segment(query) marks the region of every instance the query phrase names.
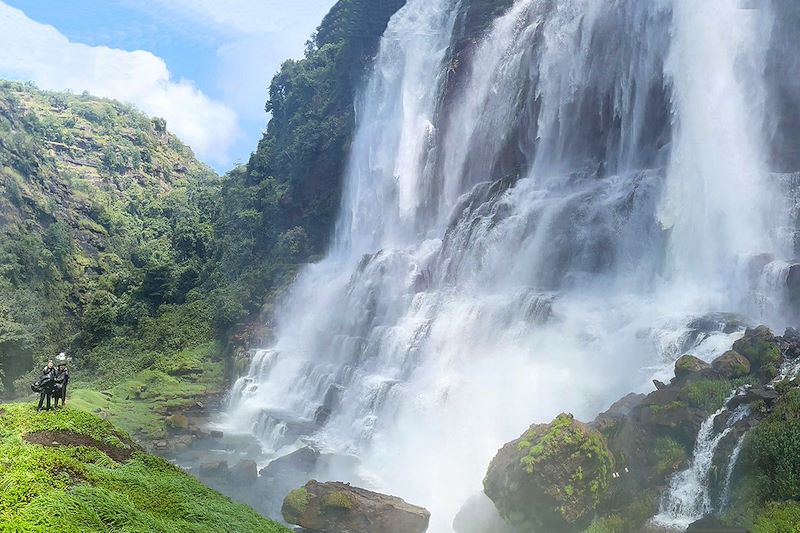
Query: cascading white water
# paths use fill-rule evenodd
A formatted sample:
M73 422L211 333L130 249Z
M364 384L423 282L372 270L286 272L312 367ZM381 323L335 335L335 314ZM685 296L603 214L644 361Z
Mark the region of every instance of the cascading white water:
M717 448L721 441L732 431L735 424L748 416L750 409L748 405L742 405L735 410L726 422L725 428L718 433L714 431L714 419L725 410L725 406L719 409L705 420L699 430L690 466L672 477L669 487L662 500L659 514L653 518L653 523L677 531L684 531L693 522L711 513L713 509L708 483L708 477Z
M334 244L326 259L304 269L277 313L277 342L256 355L249 372L233 389L226 431L252 432L275 454L304 443L360 457L361 470L341 476L403 497L432 510L431 532L448 531L461 504L478 490L489 461L501 444L518 436L531 423L567 410L588 419L622 394L647 387L648 380L690 347L711 358L719 346L730 346L731 334L716 330L701 339L689 335L692 319L711 311L732 311L775 322L776 316L760 316L745 275L751 257L782 257L778 238L774 238L770 187L761 136L753 121L765 104L758 63L765 51L758 38L768 25L768 14L738 9L736 1L665 1L518 0L491 27L469 55L469 64L456 65L451 59L458 10L469 8L469 0L411 0L390 20L369 80L357 102L357 122Z

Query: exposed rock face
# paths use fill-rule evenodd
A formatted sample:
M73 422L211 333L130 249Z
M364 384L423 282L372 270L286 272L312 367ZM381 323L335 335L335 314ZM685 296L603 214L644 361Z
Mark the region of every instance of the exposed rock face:
M750 373L751 366L750 361L734 350L729 350L712 361L712 367L722 378L730 379L745 376Z
M422 533L427 530L430 517L430 513L424 508L410 504L399 498L374 492L337 482L320 483L312 480L303 487L292 491L286 496L281 511L285 521L315 531L329 533L374 533L381 532L404 533Z
M574 420L570 414L561 414L550 424L534 425L520 438L505 445L491 462L484 483L485 493L494 503L506 521L523 530L558 532L580 531L590 519L598 503L608 489L614 461L600 432Z

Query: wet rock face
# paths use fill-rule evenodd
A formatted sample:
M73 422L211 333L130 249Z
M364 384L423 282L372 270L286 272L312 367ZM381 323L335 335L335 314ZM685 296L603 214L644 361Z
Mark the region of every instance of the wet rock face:
M614 462L603 437L598 431L573 419L571 415L561 414L550 424L534 425L520 438L505 445L497 454L490 465L484 483L485 494L491 499L506 521L522 530L561 532L581 531L587 524L599 502L607 491Z
M399 498L374 492L337 482L320 483L312 480L303 487L292 491L286 496L281 511L284 518L288 523L298 525L306 529L327 533L373 533L377 532L422 533L427 530L430 517L430 513L424 508L410 504Z

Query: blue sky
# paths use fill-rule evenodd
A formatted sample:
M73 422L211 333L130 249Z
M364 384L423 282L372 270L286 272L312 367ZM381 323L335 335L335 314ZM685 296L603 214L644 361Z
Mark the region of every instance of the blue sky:
M302 56L304 43L336 0L0 0L0 77L29 80L46 89L82 90L132 103L149 114L166 117L169 128L191 146L197 155L221 172L246 159L255 147L267 120L264 108L269 80L285 58Z

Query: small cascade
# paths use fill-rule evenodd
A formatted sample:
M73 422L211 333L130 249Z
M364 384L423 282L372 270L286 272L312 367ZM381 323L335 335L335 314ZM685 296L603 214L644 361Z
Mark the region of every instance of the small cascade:
M671 529L683 531L693 522L713 512L712 500L709 491L708 478L716 450L720 443L733 429L735 424L749 415L751 409L747 404L736 408L721 431L715 433L714 424L715 418L727 410L724 406L708 417L703 423L698 434L690 467L674 475L667 491L662 500L659 514L653 518L653 524Z
M730 501L731 482L734 470L745 441L746 433L740 436L731 454L726 470L724 483L722 493L720 499L720 510L726 509Z

